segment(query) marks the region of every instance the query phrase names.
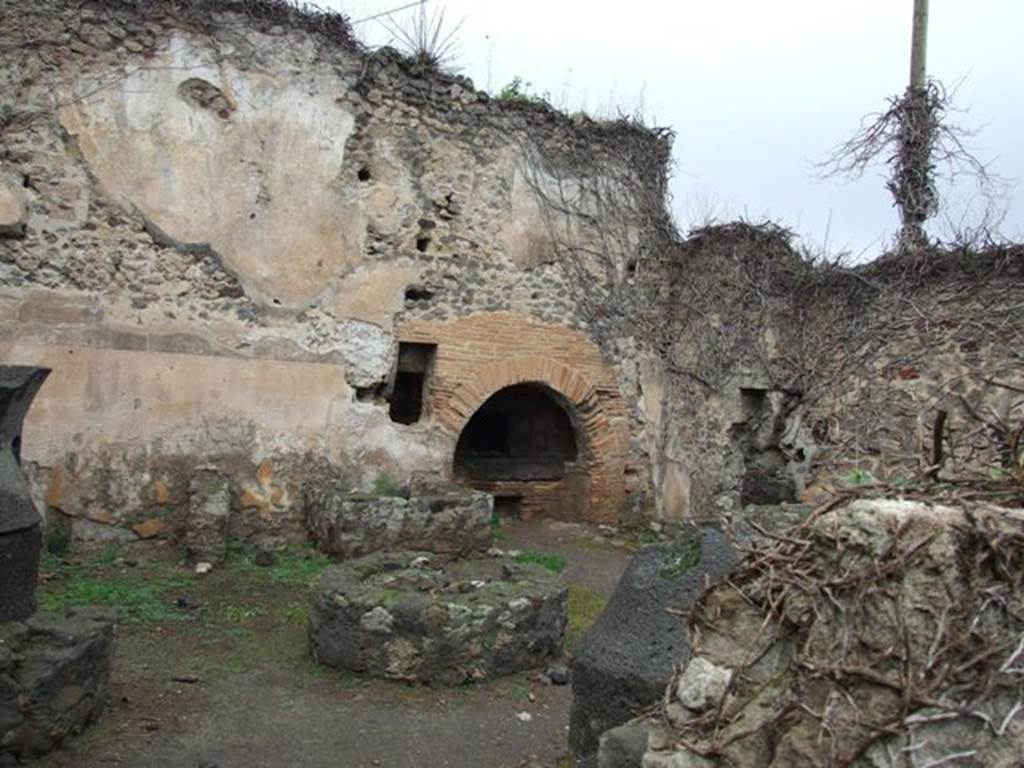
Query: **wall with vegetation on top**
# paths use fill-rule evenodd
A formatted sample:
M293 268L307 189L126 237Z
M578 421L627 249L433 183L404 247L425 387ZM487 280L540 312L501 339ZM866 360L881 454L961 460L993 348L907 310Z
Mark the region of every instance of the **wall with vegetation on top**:
M54 370L28 421L25 455L40 493L50 509L72 518L80 536L95 536L158 516L173 526L185 504L191 467L210 461L230 472L244 529L284 536L301 521L301 487L324 461L363 488L382 472L402 481L414 471L449 474L460 422L452 396L458 389L484 399L488 370L526 358L558 360L505 378L537 377L579 407L591 445L587 503L551 513L609 522L647 486L636 372L618 351L633 344L627 328L599 332L582 298L621 278L637 242L609 241L580 208L558 211L543 205L538 190L576 174L571 162L587 146L590 173L631 194L620 178L636 179L621 138L657 157L667 156L667 139L629 124L573 120L539 104L498 102L456 78L388 51L364 52L339 17L301 13L273 0L136 4L117 0L0 1L0 302L0 361L49 365ZM388 416L400 340L438 345L422 420L398 424ZM562 260L556 243L561 230L619 267L611 275L582 260Z

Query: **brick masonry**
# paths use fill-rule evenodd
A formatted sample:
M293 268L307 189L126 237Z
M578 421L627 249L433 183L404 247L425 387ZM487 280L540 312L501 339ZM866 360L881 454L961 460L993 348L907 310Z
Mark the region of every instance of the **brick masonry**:
M578 470L560 481L489 483L478 486L498 495L521 496L524 514L539 512L594 522L614 522L626 497L629 437L627 409L612 372L595 344L585 334L567 327L544 323L513 312L481 313L442 323L414 321L396 330L399 341L438 344L426 402L427 413L456 438L474 413L488 398L504 388L525 382L547 386L563 399L571 411L570 418L576 429L579 449Z

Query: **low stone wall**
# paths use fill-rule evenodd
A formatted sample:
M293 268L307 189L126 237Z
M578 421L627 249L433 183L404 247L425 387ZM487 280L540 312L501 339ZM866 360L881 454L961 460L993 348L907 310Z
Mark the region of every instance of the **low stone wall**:
M422 552L380 553L327 569L316 590L310 614L309 634L312 656L327 666L395 679L427 681L453 685L541 666L560 651L567 620L567 586L562 579L538 566L493 558L459 561L442 569L432 562L430 555Z
M369 496L349 493L337 484L329 483L307 491L307 529L316 546L327 554L344 558L356 557L383 550L414 549L453 556L464 556L485 551L491 544L490 523L494 502L490 495L446 483L419 484L413 487L410 498L399 496Z
M23 623L0 623L0 766L6 766L42 755L58 747L65 738L79 732L87 724L97 718L104 706L111 669L115 631L113 614L105 610L90 609L70 612L65 617L37 614Z

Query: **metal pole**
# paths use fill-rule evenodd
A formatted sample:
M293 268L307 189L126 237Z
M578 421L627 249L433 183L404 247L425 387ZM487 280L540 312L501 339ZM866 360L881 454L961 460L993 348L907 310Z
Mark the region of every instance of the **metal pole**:
M928 0L914 0L913 30L910 79L910 88L914 90L923 90L926 86L927 31L928 25Z

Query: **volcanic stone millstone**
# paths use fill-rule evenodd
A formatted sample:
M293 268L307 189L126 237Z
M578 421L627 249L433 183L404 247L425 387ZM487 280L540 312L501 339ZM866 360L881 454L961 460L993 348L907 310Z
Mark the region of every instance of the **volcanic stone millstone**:
M27 484L20 465L21 434L24 419L33 399L49 373L50 369L28 366L6 366L0 366L0 622L27 618L35 611L35 591L42 540L39 515L29 494Z
M309 628L311 651L317 661L329 666L388 678L434 682L450 685L540 667L560 651L567 620L567 587L563 579L539 566L489 558L453 562L444 567L435 565L429 552L378 553L328 568L314 593Z
M719 531L708 528L695 537L682 538L674 543L645 547L630 562L605 610L582 640L572 662L573 701L570 714L569 746L577 756L586 757L596 753L601 733L624 723L660 700L677 664L690 658L685 623L678 615L689 610L708 585L726 576L737 561L737 554Z

